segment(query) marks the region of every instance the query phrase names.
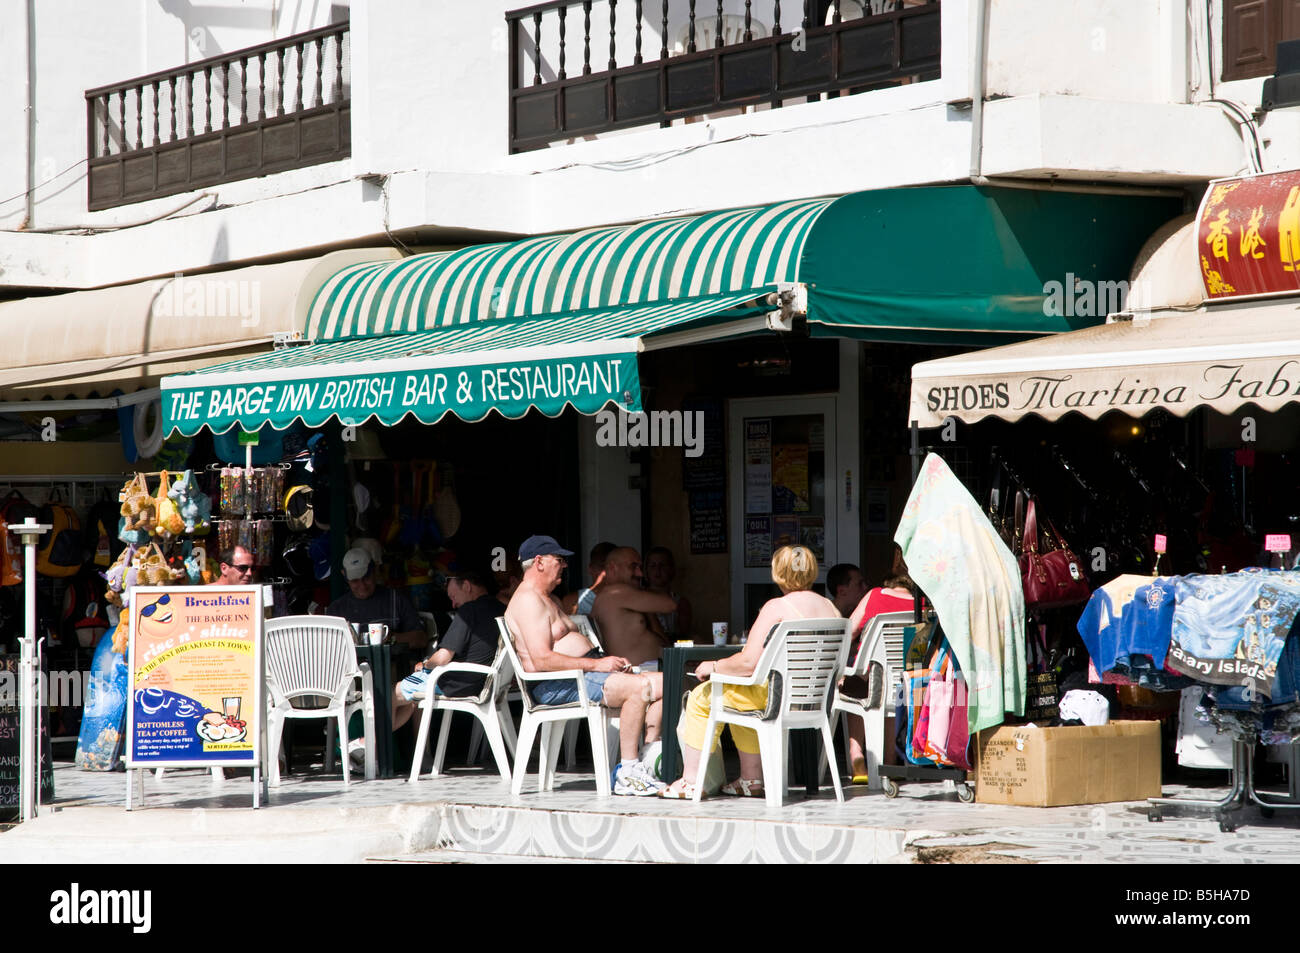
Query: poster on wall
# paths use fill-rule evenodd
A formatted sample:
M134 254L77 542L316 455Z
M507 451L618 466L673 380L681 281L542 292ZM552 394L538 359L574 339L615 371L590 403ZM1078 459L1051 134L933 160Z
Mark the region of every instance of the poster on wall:
M869 534L885 534L890 531L889 522L889 489L885 487L867 487L865 493L864 509L865 527L865 532Z
M772 551L772 520L770 516L745 517L744 551L745 555L745 567L750 568L766 568L770 563Z
M798 517L778 515L772 517L771 525L772 529L772 547L773 552L781 547L799 544L800 540L800 522Z
M811 511L809 470L809 459L810 449L808 444L784 444L775 446L772 453L772 504L774 513L806 513Z
M263 598L261 586L187 587L136 587L132 592L128 662L129 687L126 747L127 767L255 766L259 758L264 689L262 666Z
M745 514L766 514L772 512L772 447L771 438L772 422L770 418L746 419L744 423L745 444L744 449L744 485Z
M805 517L800 520L799 542L812 551L820 562L825 563L825 520L820 517Z
M723 490L701 490L688 493L690 550L693 555L719 554L727 552L725 497Z

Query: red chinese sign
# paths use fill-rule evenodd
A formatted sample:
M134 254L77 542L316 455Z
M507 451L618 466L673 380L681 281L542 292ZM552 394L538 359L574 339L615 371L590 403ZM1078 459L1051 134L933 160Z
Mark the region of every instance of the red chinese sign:
M1201 273L1208 299L1217 299L1261 294L1294 293L1300 290L1300 170L1212 181L1198 213L1198 254Z

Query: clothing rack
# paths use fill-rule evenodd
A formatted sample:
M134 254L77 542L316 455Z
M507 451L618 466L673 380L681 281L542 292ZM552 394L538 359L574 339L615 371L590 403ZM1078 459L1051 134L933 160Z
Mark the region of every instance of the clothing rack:
M0 496L14 490L44 488L65 490L69 493L67 503L75 509L79 507L77 492L78 485L87 485L92 487L92 496L103 486L120 486L124 478L116 474L54 474L42 475L20 474L0 474Z
M1220 831L1232 832L1242 823L1238 817L1231 816L1251 803L1255 804L1264 818L1269 818L1278 810L1300 812L1300 744L1290 744L1287 761L1288 794L1284 796L1257 791L1254 782L1254 743L1234 739L1233 748L1232 784L1228 793L1222 800L1186 798L1148 798L1148 818L1150 822L1161 822L1164 816L1179 817L1195 817L1209 814L1219 822Z

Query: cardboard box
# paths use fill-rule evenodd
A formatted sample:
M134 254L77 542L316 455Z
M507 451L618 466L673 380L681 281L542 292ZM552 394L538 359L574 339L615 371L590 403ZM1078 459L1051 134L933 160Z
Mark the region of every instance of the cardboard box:
M1080 726L1047 728L1002 726L979 732L975 768L977 802L1043 807L1137 800L1161 796L1160 722L1153 721L1119 721L1097 727Z

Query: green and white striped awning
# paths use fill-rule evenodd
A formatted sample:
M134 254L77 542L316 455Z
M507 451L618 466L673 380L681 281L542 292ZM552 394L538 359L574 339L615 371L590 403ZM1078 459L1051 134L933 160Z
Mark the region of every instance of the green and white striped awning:
M220 434L236 424L251 430L268 423L280 430L299 419L309 426L320 426L332 417L352 425L374 418L389 426L409 415L432 424L449 411L468 421L477 421L493 410L514 419L534 408L555 417L569 404L584 414L594 414L612 402L631 412L641 410L637 355L647 347L645 339L657 332L702 324L705 336L724 335L756 326L743 320L771 306L755 306L750 291L681 302L509 321L486 321L411 334L341 340L291 347L215 367L202 374L179 375L163 380L162 406L167 427L191 436L205 425Z
M564 234L414 256L403 260L344 268L324 284L310 308L306 336L313 341L412 333L474 322L591 311L749 291L756 298L780 282L796 282L801 254L810 229L833 200L817 199Z
M303 336L312 343L163 380L165 432L287 426L298 418L313 426L329 420L395 422L409 414L431 423L449 411L475 421L493 409L514 418L534 407L553 416L569 405L591 415L612 402L636 411L641 405L636 356L656 334L662 343L670 328L689 329L677 342L763 330L755 313L773 309L768 296L788 284L803 288L810 332L884 341L970 341L973 334L1010 340L1096 324L1106 316L1051 310L1047 288L1124 278L1145 236L1181 209L1174 200L953 186L881 190L611 227L343 267L324 282L308 309Z

